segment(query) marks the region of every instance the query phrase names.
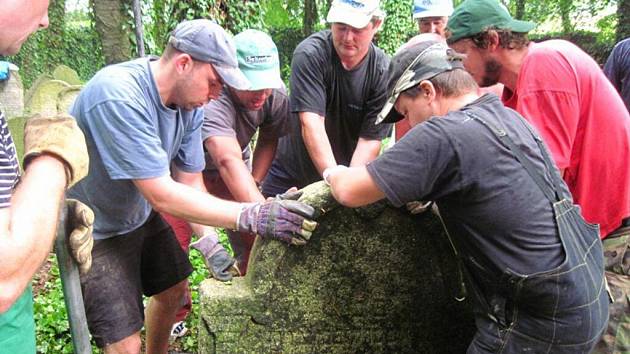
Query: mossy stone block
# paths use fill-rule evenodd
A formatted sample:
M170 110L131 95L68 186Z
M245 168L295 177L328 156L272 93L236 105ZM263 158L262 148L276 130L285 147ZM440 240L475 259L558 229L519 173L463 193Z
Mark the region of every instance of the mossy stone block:
M53 70L52 77L57 80L63 81L71 85L81 85L82 81L76 71L65 65L60 64Z
M365 208L352 209L337 206L324 183L316 183L305 188L301 200L323 211L318 227L305 247L288 246L276 241L257 238L252 252L247 276L225 284L210 279L202 283L200 294L201 310L199 353L461 353L465 351L475 331L469 302L454 301L459 277L455 259L437 218L430 213L414 217L407 212L380 202Z

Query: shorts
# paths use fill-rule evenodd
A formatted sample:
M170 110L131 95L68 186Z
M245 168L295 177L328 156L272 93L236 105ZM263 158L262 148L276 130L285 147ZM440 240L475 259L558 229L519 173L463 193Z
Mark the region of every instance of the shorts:
M93 264L88 274L81 277L81 282L88 326L97 346L102 347L115 343L137 332L143 327L144 317L143 294L148 297L164 291L186 279L193 271L187 255L180 246L171 228L156 212L152 212L147 221L140 228L125 234L102 240L95 240L93 251Z

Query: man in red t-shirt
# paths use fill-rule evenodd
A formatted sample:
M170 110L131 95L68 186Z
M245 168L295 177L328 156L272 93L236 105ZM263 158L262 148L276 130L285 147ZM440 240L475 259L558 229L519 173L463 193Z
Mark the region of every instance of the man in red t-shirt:
M573 196L575 203L580 205L585 219L594 224L599 224L607 259L607 269L621 275L608 282L622 284L617 290L627 319L628 304L626 298L630 288L628 273L630 255L624 255L630 236L630 186L630 117L622 100L594 60L572 43L561 40L552 40L539 43L530 43L526 34L535 27L534 23L515 20L497 0L466 0L455 10L449 21L447 39L452 48L467 55L464 65L481 87L504 83L503 101L505 105L516 110L537 128L553 156ZM630 338L628 331L630 324L619 324L619 333L614 328L608 333L618 338ZM611 308L611 324L617 326L614 322L614 304Z

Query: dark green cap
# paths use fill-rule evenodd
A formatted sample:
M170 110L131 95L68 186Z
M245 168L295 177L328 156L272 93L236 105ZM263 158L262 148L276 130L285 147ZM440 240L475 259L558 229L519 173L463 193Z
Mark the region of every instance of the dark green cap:
M482 32L491 27L499 29L508 29L514 32L527 33L536 27L536 24L532 22L516 20L512 18L507 9L497 0L466 0L455 9L448 21L447 27L451 36L447 39L448 43L453 43L463 38L470 37Z

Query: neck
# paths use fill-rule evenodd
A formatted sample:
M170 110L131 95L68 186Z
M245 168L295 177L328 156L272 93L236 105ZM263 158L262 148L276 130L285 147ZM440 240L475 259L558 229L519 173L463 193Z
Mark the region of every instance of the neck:
M367 55L369 48L365 52L355 56L349 57L345 57L345 58L338 55L341 63L345 70L351 70L358 66L363 60Z
M443 98L440 102L439 111L440 109L440 115L445 115L449 112L459 110L466 105L476 100L480 97L476 92L472 91L459 96L453 97Z
M502 71L498 81L514 92L518 81L518 76L524 60L528 53L529 45L519 49L506 49L502 51L498 58L498 59L502 66Z
M158 92L161 100L164 105L168 107L173 105L174 103L172 99L174 91L174 83L172 79L173 75L170 71L164 60L161 57L159 60L151 61L150 65L153 76L156 83Z

